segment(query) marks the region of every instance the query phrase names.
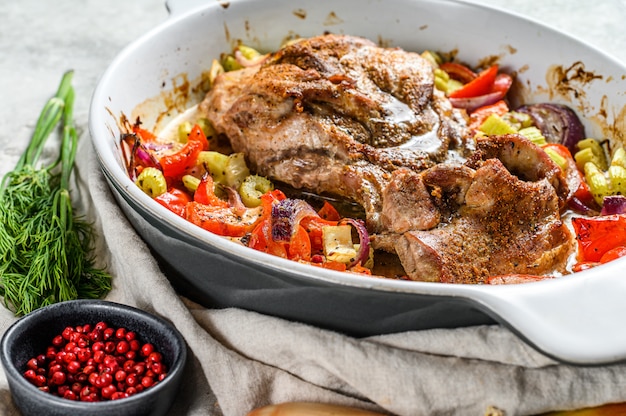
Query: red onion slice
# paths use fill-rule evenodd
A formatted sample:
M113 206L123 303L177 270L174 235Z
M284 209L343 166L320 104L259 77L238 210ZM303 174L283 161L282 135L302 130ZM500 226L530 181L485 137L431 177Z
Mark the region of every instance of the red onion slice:
M149 150L146 149L136 134L126 134L121 137L122 152L127 171L131 180L135 181L137 178L137 169L139 166L146 167L154 167L161 169L160 163L156 159Z
M573 196L568 200L567 204L569 208L578 213L590 216L598 215L598 212L593 208L589 206L583 202L575 196Z
M359 250L356 255L354 260L348 266L348 268L355 266L360 263L362 267L367 261L369 257L370 249L370 239L369 234L365 225L364 221L356 219L350 218L343 218L339 223L339 225L348 224L352 225L357 231L359 238Z
M247 207L244 205L240 195L238 191L232 187L226 186L221 187L226 193L228 197L228 201L233 211L237 215L243 215L247 211Z
M287 199L278 201L272 205L271 220L271 233L274 241L288 243L296 232L300 222L304 217L311 216L318 216L317 212L305 201L298 199Z
M581 140L586 138L584 127L575 112L567 106L554 103L537 103L539 104L525 105L515 110L527 114L532 118L534 123L541 131L548 142L555 143L559 143L565 145L573 155L577 152L576 144Z
M240 50L236 49L234 53L235 60L244 68L255 66L261 64L268 59L269 55L267 54L258 56L252 59L247 59Z
M469 113L481 107L493 104L503 98L506 94L506 92L500 91L496 91L487 94L475 97L465 98L449 98L452 105L456 108L463 108Z
M602 209L600 214L603 215L626 214L626 196L620 195L613 195L604 197Z

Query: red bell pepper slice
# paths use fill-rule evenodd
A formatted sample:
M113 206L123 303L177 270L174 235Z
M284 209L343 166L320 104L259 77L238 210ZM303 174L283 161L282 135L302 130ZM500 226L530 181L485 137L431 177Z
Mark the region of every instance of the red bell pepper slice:
M132 127L134 133L140 138L142 142L154 142L156 139L156 135L150 131L142 128L137 125L137 124Z
M171 211L184 218L185 216L185 209L187 205L191 200L191 198L188 193L184 191L177 188L170 188L168 191L154 198L156 201Z
M160 163L165 177L177 179L181 177L190 169L196 165L198 155L201 151L208 150L209 146L207 139L199 125L194 125L188 137L187 143L178 152L161 157Z
M459 89L454 91L449 94L449 98L468 98L480 96L490 93L498 74L498 65L496 64L480 72L477 77Z
M333 221L338 221L342 218L341 217L339 213L335 207L327 201L325 201L323 206L318 211L319 216L324 219L326 220Z
M337 221L323 219L322 217L309 216L304 218L303 218L300 224L306 231L308 233L311 244L311 249L313 253L322 253L324 245L323 240L323 236L322 227L327 225L332 226L337 225Z
M287 250L284 244L273 240L271 234L271 223L270 219L264 219L256 225L251 234L248 246L253 249L277 256L279 257L288 258Z
M258 221L258 216L252 216L246 220L240 215L235 214L231 208L207 205L192 201L187 204L185 211L185 216L187 220L200 227L217 235L233 237L241 237L252 230L256 225Z
M288 258L292 260L296 260L311 261L311 242L308 234L302 226L298 226L296 233L292 237L290 241L287 245Z
M208 140L201 127L197 124L195 124L190 132L188 136L188 141L199 141L202 145L202 150L208 150L209 148L209 144Z
M578 217L572 218L572 224L574 228L579 247L579 260L585 262L600 262L603 255L614 248L622 246L626 246L626 215L618 214L596 217Z
M447 73L451 78L461 82L461 83L466 84L477 78L478 75L472 70L465 65L453 62L448 62L440 64L439 68Z
M490 115L495 114L501 116L509 112L509 106L504 100L500 100L493 104L481 107L470 114L470 122L469 126L471 129L478 130L479 128Z
M600 259L600 263L606 263L621 257L626 256L626 246L619 246L609 250L605 253L604 253Z
M228 202L217 197L214 191L214 183L213 179L211 175L206 172L202 177L200 182L194 194L194 201L202 204L221 207L225 208L230 206Z
M190 140L184 145L184 147L175 153L163 156L159 161L163 171L164 176L167 178L177 179L183 176L185 173L196 165L198 155L203 150L203 146L200 141Z

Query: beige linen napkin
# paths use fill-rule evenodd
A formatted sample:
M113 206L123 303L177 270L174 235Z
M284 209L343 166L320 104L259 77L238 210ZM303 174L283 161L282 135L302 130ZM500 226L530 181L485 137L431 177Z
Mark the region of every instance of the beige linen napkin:
M78 168L83 200L104 236L101 254L115 276L114 289L108 299L131 304L166 317L182 332L192 353L189 374L174 410L180 414L206 414L211 412L239 416L256 407L272 403L309 400L349 405L401 415L424 415L443 414L482 415L489 406L494 406L511 414L531 414L556 409L568 409L626 400L626 366L576 367L558 364L526 345L508 330L498 325L410 332L359 339L301 324L238 309L213 310L204 308L178 296L173 290L144 243L136 234L114 202L97 164L93 150L86 135L83 140Z
M190 357L181 391L171 411L171 415L213 415L242 416L251 410L265 405L293 401L311 401L345 405L397 415L483 415L489 407L495 407L510 415L534 414L559 409L573 409L626 400L626 366L578 367L559 364L544 356L522 342L507 329L499 325L418 331L356 339L342 334L239 309L207 309L176 294L143 240L135 232L115 202L99 168L89 137L86 133L81 139L74 195L99 232L98 256L114 276L113 289L106 299L135 306L166 318L181 331L188 345ZM0 376L0 415L18 414L10 401L4 372ZM15 319L2 307L0 317L3 332Z

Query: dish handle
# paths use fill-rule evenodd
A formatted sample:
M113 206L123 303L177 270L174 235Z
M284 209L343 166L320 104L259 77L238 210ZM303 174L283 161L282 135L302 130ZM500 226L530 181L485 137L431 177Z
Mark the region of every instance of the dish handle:
M626 361L626 332L623 327L626 320L626 259L620 259L592 269L554 280L514 285L506 285L489 288L494 290L478 291L474 300L478 300L479 304L530 344L547 355L567 363L585 365L597 365Z

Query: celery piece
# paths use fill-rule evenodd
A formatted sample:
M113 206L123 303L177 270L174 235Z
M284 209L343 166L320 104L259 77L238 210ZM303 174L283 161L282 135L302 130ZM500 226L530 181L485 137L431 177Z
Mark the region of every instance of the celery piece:
M557 152L554 150L550 148L543 148L546 153L551 159L553 161L564 171L567 169L567 160Z
M480 125L479 130L488 135L500 135L517 133L516 129L505 121L499 116L496 114L492 114Z
M137 178L136 185L144 192L152 198L159 196L167 191L167 182L161 170L153 167L145 167Z
M626 168L626 150L625 152L623 148L618 148L615 152L611 161L611 166L620 166L624 168Z
M225 184L226 173L229 162L229 156L223 154L215 151L203 151L199 153L197 161L198 164L204 166L205 170L210 173L215 182Z
M457 80L450 78L447 83L446 88L446 94L449 94L459 89L465 85L461 82Z
M436 88L448 94L462 87L464 84L457 80L450 78L449 74L445 71L437 68L433 71L435 76L434 80Z
M435 70L434 68L434 73L435 77L440 79L445 82L447 82L450 78L449 74L445 71L438 68L436 68Z
M209 119L202 117L204 118L199 118L196 122L197 126L198 124L207 138L216 135L216 132L212 124Z
M609 184L605 175L593 162L587 162L584 166L584 170L585 178L590 189L590 191L595 200L599 205L603 204L604 197L610 195Z
M533 142L534 144L541 145L547 144L547 142L541 131L535 126L531 126L520 129L518 133Z
M533 121L529 114L513 111L511 111L502 116L505 121L514 127L519 130L533 126Z
M223 66L218 60L214 59L213 60L211 66L209 70L209 83L211 87L213 86L216 78L221 74L225 72L225 70Z
M604 170L608 170L608 162L604 150L600 144L596 139L591 138L587 138L582 140L577 143L577 147L579 150L590 149L593 155L593 161L599 169Z
M584 148L586 149L579 150L574 154L574 158L576 162L578 169L584 171L584 166L588 163L595 163L595 158L592 149L588 148Z
M184 184L185 188L191 192L195 192L197 189L200 183L200 179L194 176L190 175L184 175L182 178L183 186Z
M421 57L425 59L431 63L437 69L442 62L442 58L437 53L432 51L427 50L423 52L422 51Z
M224 180L223 184L231 187L238 188L240 185L250 173L245 160L245 155L242 153L234 153L228 156L228 161L225 172Z
M243 202L246 206L251 208L259 206L261 203L261 196L267 192L274 189L273 183L268 179L264 177L256 175L249 175L244 179L239 188L239 193Z
M608 174L610 181L610 188L612 194L622 195L626 195L626 168L621 166L613 165L608 168Z
M252 60L261 56L261 53L259 52L255 49L251 47L244 45L239 45L236 49L240 51L244 58L248 60Z
M236 60L234 56L230 55L227 55L223 57L221 64L225 72L228 72L236 70L241 69L243 68L241 64Z
M186 121L179 124L177 131L178 129L178 142L183 143L187 143L188 137L193 127L193 126L190 121Z

